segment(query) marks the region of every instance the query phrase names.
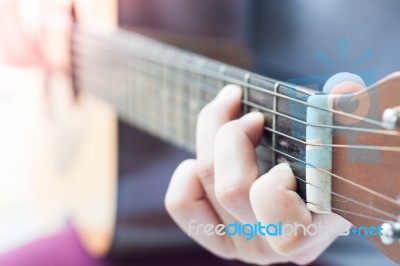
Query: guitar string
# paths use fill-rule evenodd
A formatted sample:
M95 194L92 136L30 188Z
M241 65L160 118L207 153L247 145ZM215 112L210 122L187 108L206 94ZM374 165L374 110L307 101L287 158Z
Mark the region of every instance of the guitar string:
M306 145L319 146L332 147L341 148L364 149L385 151L396 152L400 152L400 147L392 146L363 145L341 144L336 144L310 143L306 141L296 138L281 132L273 129L266 126L264 129L268 131L291 139L298 142ZM243 100L242 99L242 104L270 113L275 114L302 124L308 126L321 127L321 125L310 123L306 123L308 122L295 118L291 117L278 111L275 111L265 107L258 104ZM144 73L136 72L153 79L158 80L157 78L151 75ZM186 81L177 81L183 85L189 86L190 83ZM183 96L190 97L186 92L181 92ZM208 102L201 99L197 99L203 102L202 106ZM338 129L338 126L332 126L333 129ZM202 90L202 87L197 87L198 89ZM339 129L343 129L340 126ZM372 133L377 133L375 132L369 132Z
M332 125L313 124L309 123L306 122L284 114L264 107L255 103L247 102L243 102L244 104L253 106L257 105L257 109L258 108L264 111L278 115L283 117L303 124L312 126L316 127L329 128L341 130L355 131L360 132L379 134L383 134L393 136L400 136L400 132L399 132L392 130L381 130L366 128L351 127ZM386 150L399 151L400 151L400 148L396 147L392 147L388 146L390 147L385 148ZM141 73L141 74L152 78L157 79L157 78L150 74L138 71L136 72ZM186 81L183 81L187 83L187 85L192 85ZM199 89L204 90L206 89L202 87ZM85 63L81 61L80 63L86 64ZM164 77L165 79L169 79L170 78ZM182 83L182 81L177 82ZM79 59L75 60L79 61ZM201 83L203 82L199 82L197 83ZM196 82L198 81L193 81Z
M396 220L398 216L395 214L390 213L379 209L375 207L346 196L340 194L333 191L328 190L315 185L295 175L294 176L294 177L304 183L314 187L326 193L328 193L339 197L347 201L353 202L353 203L361 206L367 209L378 213ZM274 151L271 146L265 145L261 145L264 147L273 151ZM283 152L282 151L282 155L290 157L289 155ZM315 167L310 165L312 167L317 169L319 169ZM300 161L305 164L307 164L303 161Z
M317 146L331 147L338 148L348 148L359 149L378 150L383 151L400 152L400 147L392 146L387 146L367 145L363 145L341 144L331 144L315 143L311 143L289 135L273 129L269 127L265 126L264 129L268 131L285 137L306 145ZM255 103L245 101L243 102L247 105L263 111L279 115L289 119L287 115L281 114ZM299 119L293 119L293 120L302 124L313 127L318 127L318 125L312 123L308 123Z
M392 203L396 206L400 206L400 203L393 199L389 197L371 189L345 178L319 167L316 167L307 162L290 155L285 153L270 146L268 146L268 148L280 154L288 157L302 163L307 165L320 171L328 174L333 177L334 177L351 185L355 186L360 189L370 193L384 200Z
M377 217L372 216L360 213L358 213L333 207L329 207L318 204L303 200L306 203L312 204L326 209L329 210L334 210L340 212L342 212L357 216L368 219L384 223L388 221Z
M372 120L367 118L345 113L340 111L328 109L303 102L281 94L278 94L274 93L275 95L289 100L296 101L301 104L327 111L337 113L341 115L344 115L352 117L354 119L361 119L368 120L372 123L377 123L374 125L382 126L382 123L377 121ZM269 94L273 93L273 92L257 87L256 90L259 89L265 93L269 93ZM226 78L233 79L230 77L223 76L222 78L220 77L215 77L218 79L228 79ZM189 67L192 67L193 63L192 63L185 61L183 63L185 64L189 64ZM183 54L188 54L190 53L182 50L180 53ZM147 48L146 46L142 46L141 48L139 45L138 49L143 49ZM175 54L176 59L182 60L183 59ZM203 69L203 68L205 64L200 65L202 66L201 70L205 70L208 71L208 69ZM241 80L236 80L232 81L238 83L241 83ZM152 53L154 49L148 49L148 52ZM207 62L206 58L201 58L201 60ZM178 64L178 67L183 68L182 64ZM249 86L246 87L251 87L251 84L244 84ZM225 68L226 68L226 65L220 65ZM214 74L216 73L221 74L219 72L215 72L211 74ZM274 82L284 85L280 83L280 82L276 81ZM159 54L156 55L156 56L158 60ZM158 44L159 47L163 44ZM146 60L152 60L148 58L147 58ZM172 50L176 49L171 47ZM156 64L159 61L155 61ZM136 56L141 56L137 54ZM153 42L153 46L155 45ZM125 43L122 44L125 45ZM150 45L152 44L151 42Z
M336 195L354 203L362 206L370 210L377 212L386 216L389 217L396 219L396 217L394 214L390 214L386 212L380 210L372 206L369 206L356 200L350 198L339 194L340 193L330 192L332 194ZM317 186L314 185L313 186L317 188L323 190L326 192L328 192L328 191ZM309 184L312 185L312 184L309 183L301 179L300 180ZM284 155L286 155L287 156L289 154L284 153ZM297 177L296 177L296 178L300 179Z
M397 216L391 213L381 210L377 208L361 202L351 198L347 197L335 192L327 190L315 185L310 183L303 179L295 175L294 176L295 178L306 184L314 187L326 193L328 193L339 197L344 199L344 200L352 202L374 212L376 212L383 215L391 218L392 219L397 220ZM325 208L329 208L328 206L324 206ZM380 219L382 218L375 217L375 218ZM317 203L314 203L310 202L310 203L315 204ZM362 213L357 213L360 214Z
M305 124L311 125L316 127L331 128L343 130L348 130L353 131L370 133L381 134L389 135L394 136L400 136L400 132L398 132L394 130L387 130L373 129L367 128L351 127L332 125L311 124L300 120L296 120L295 118L285 115L281 113L275 113L278 115L283 116L288 119L289 119ZM235 83L239 85L247 86L248 85L235 81L232 82ZM269 112L274 112L273 110L269 110ZM118 62L122 64L124 63L120 62ZM150 73L149 76L151 76ZM283 94L282 97L284 96ZM293 98L288 98L291 99ZM265 107L260 107L263 108Z
M264 93L271 94L278 97L305 105L311 107L325 111L329 112L334 113L352 118L352 119L363 120L363 122L371 123L380 127L383 127L383 124L379 121L375 121L365 117L361 117L356 115L345 113L344 112L325 108L308 103L279 93L270 91L264 88L259 87L249 83L244 83L243 81L235 79L231 77L225 76L218 72L213 72L208 69L199 66L198 72L206 75L211 76L217 79L241 85ZM168 64L182 69L186 69L188 67L193 67L193 65L189 62L184 61L180 64L173 60ZM143 60L151 61L156 64L159 61L150 59L151 58L147 58ZM280 82L276 81L275 82L280 85L285 85ZM183 59L177 56L176 55L176 59L181 60ZM396 131L390 133L398 135ZM140 54L135 55L140 57ZM150 49L149 52L153 52Z
M291 100L295 100L297 99L287 98ZM285 97L284 95L280 95L280 96ZM269 93L269 91L265 91L268 93ZM303 104L304 104L304 102L300 102ZM180 59L179 57L178 59ZM149 60L148 58L147 60ZM219 79L221 79L220 77ZM316 108L318 108L317 106ZM343 112L342 114L344 114ZM155 63L156 63L156 62L155 61ZM179 66L180 66L180 65L179 64ZM225 78L225 77L224 76L224 78ZM237 82L236 81L236 83L237 83ZM308 105L309 105L309 104L308 103Z
M249 83L245 83L241 80L235 79L231 77L221 76L219 72L213 72L203 67L199 67L199 71L206 75L213 76L218 79L240 84L246 87L252 88L259 91L299 103L300 104L344 116L357 120L361 120L366 123L372 124L379 127L384 127L382 122L364 117L358 116L353 114L349 114L342 111L320 107L294 98L259 87ZM178 51L182 54L195 55L188 52L174 47L159 43L154 40L152 41L148 41L147 45L138 46L136 42L136 47L144 52L138 54L132 53L132 55L141 56L144 54L149 54L154 53L155 49L151 49L151 46L159 46L158 49L164 49L164 51L171 50ZM177 53L172 53L177 59L182 60L181 64L176 64L176 60L169 60L168 63L182 69L185 69L193 67L193 62L183 61L182 58L177 55ZM103 38L106 42L116 42L120 41L120 45L127 46L126 42L122 43L118 38L111 38L113 39ZM163 55L159 54L156 54L155 58L159 59L153 63L157 63ZM196 55L199 59L207 61L213 61L200 56ZM133 40L129 44L128 48L134 48ZM278 85L286 85L278 81L270 81L275 82L280 84ZM145 59L149 61L155 61L149 57ZM101 45L101 42L96 42L95 45ZM77 38L82 37L82 34L79 34ZM134 40L139 42L144 40ZM116 51L109 47L108 48L114 51ZM148 53L145 53L146 48ZM183 66L184 63L187 66ZM97 36L97 38L102 38Z

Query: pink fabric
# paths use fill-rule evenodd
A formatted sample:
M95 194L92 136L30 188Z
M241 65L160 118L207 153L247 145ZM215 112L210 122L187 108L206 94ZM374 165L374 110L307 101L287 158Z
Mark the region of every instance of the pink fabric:
M92 259L83 249L80 244L74 231L71 227L67 227L65 230L55 235L38 240L20 248L0 256L0 265L3 266L70 266L72 265L77 266L100 266L102 263Z
M145 256L118 261L109 261L97 260L89 256L81 246L75 232L72 227L68 227L60 233L33 242L27 245L0 256L0 266L127 266L131 265L150 266L181 266L179 265L201 266L205 265L212 266L220 265L225 266L241 266L248 265L237 261L229 261L220 259L205 251L203 252L181 254L177 253L168 255L158 256Z

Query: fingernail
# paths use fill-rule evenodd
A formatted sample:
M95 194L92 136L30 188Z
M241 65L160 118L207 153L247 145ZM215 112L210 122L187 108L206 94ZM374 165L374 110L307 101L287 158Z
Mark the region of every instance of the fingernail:
M223 99L228 99L226 98L233 99L231 98L240 99L242 96L242 91L241 87L238 86L233 84L230 84L226 86L218 93L216 99L220 100Z
M289 164L287 163L281 163L277 165L272 168L271 168L269 172L271 173L272 172L277 172L288 171L292 172L292 170Z
M257 123L264 124L264 115L260 112L254 111L256 112L251 112L246 114L242 117L239 119L247 121L251 123Z

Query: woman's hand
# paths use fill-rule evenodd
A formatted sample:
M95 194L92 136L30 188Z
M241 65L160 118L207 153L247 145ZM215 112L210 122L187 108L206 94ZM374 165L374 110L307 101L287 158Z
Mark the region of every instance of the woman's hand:
M296 180L288 164L280 164L271 169L268 173L260 176L256 158L255 148L259 144L263 131L264 119L262 114L257 112L250 113L238 119L241 102L241 90L239 86L227 85L213 101L203 108L199 115L197 127L197 159L184 161L178 167L173 175L165 200L167 210L179 226L201 245L216 255L228 259L237 259L248 263L267 264L291 261L300 264L309 263L319 256L339 234L349 229L351 224L344 219L334 214L316 214L310 212L296 191ZM258 235L247 241L247 235L237 236L219 235L214 233L222 228L213 231L206 223L215 226L219 224L228 225L237 221L241 224L255 224L259 222L263 225L282 223L286 224L321 225L332 230L328 233L320 232L315 235L303 235L301 228L297 235L278 236Z

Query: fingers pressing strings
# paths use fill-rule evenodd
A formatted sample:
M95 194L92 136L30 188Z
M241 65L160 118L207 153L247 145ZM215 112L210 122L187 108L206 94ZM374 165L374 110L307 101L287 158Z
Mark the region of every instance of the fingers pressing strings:
M259 176L259 169L257 163L255 148L260 142L263 131L264 118L262 114L258 112L254 112L248 114L237 120L232 121L224 125L219 131L216 138L215 151L215 194L220 204L234 217L242 223L255 223L256 219L250 205L249 194L251 185Z
M196 140L197 162L197 174L204 188L206 194L211 204L220 215L221 220L226 223L234 222L232 216L228 214L220 204L216 198L214 188L214 147L218 130L225 124L230 121L235 119L239 116L241 108L241 102L242 92L241 88L235 85L229 85L224 87L214 100L203 108L199 115L197 125Z

